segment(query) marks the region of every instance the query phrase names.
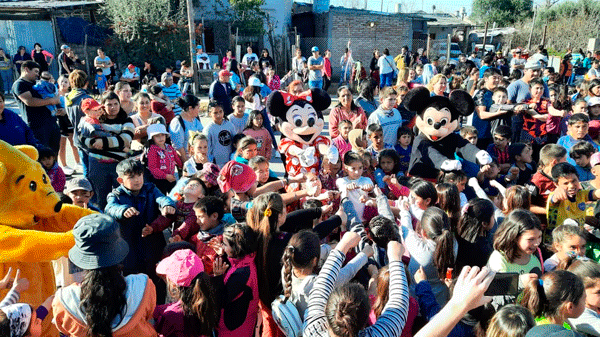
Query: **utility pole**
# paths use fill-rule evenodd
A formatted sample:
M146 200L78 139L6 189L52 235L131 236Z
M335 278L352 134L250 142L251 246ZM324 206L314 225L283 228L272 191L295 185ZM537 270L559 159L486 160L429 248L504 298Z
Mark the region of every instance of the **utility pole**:
M482 56L486 54L487 52L486 47L486 43L488 31L488 24L490 24L486 21L484 34L482 48Z
M195 26L193 9L192 0L186 0L187 10L188 27L189 35L189 45L190 57L191 65L193 70L194 94L198 94L197 93L199 89L198 80L198 69L197 65L195 61L195 40L196 42L195 33ZM203 48L205 47L203 44Z
M528 41L527 49L530 50L531 48L531 46L532 36L535 24L536 17L537 11L537 6L534 7L534 12L532 24Z
M546 40L547 28L547 24L545 24L544 27L541 43L542 46L545 46Z

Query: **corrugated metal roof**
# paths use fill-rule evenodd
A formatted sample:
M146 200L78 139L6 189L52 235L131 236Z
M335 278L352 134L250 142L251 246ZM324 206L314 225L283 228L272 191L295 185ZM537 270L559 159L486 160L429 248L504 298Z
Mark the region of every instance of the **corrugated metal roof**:
M58 9L80 7L101 4L105 1L101 0L93 1L51 1L36 0L32 1L0 1L0 10L25 10L29 11L34 10L41 10Z
M419 19L427 21L434 20L432 19L426 18L422 15L418 13L408 13L402 12L398 13L394 12L386 12L357 8L352 8L341 6L335 6L331 5L329 10L334 10L351 12L355 12L361 14L366 14L388 16L397 16L402 15L410 18ZM312 8L313 4L312 3L308 3L295 1L294 4L300 7Z
M417 13L426 18L436 20L428 22L428 26L439 27L455 27L474 26L470 22L461 20L461 19L451 14L446 13L432 14L425 14Z

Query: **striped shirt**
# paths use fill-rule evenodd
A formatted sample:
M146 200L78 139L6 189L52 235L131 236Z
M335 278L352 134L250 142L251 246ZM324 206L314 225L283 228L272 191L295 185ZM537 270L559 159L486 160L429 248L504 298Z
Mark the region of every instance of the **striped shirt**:
M370 115L368 119L368 125L373 124L378 124L383 128L384 147L387 149L393 149L397 142L397 131L401 126L403 121L400 113L397 109L393 109L388 111L383 110L381 105L377 110Z
M14 304L18 302L20 298L20 294L19 293L15 288L15 286L13 286L9 291L4 298L0 303L0 308L1 308Z
M182 94L179 88L176 84L172 84L170 87L166 87L161 83L160 85L165 96L167 96L172 103L173 101L182 96ZM178 115L182 112L182 108L176 104L174 104L173 111L176 114L174 115Z
M120 161L127 158L127 153L124 152L125 148L130 147L135 129L133 122L129 117L125 121L119 120L112 121L108 120L101 124L97 124L89 123L84 117L79 122L78 133L80 142L89 153L90 156L98 160L115 161ZM94 149L92 145L96 139L100 139L103 146L101 150Z
M391 337L400 336L408 314L408 303L409 299L407 282L404 267L401 261L391 261L389 265L390 278L389 291L389 299L381 315L375 324L362 330L358 334L359 337ZM330 254L319 274L310 295L308 303L308 307L305 314L305 321L303 331L303 336L329 336L327 319L325 315L325 310L328 299L334 289L335 282L345 259L345 254L335 248Z

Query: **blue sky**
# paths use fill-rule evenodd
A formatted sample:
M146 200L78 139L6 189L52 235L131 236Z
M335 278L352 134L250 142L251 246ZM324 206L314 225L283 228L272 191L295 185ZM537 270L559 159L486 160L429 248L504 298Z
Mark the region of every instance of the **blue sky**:
M367 8L371 10L382 10L391 12L395 10L395 3L401 3L403 8L403 12L414 12L422 9L429 13L432 11L432 6L436 5L436 11L440 11L444 12L453 13L465 6L468 15L471 15L471 8L472 0L330 0L330 5L339 6L363 8L367 3ZM543 3L543 0L534 0L534 4ZM311 2L315 0L297 0L295 1L307 2Z

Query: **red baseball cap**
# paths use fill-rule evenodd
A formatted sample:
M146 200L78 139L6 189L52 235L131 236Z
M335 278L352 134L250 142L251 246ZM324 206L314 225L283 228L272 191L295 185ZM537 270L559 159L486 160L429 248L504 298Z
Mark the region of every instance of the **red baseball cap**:
M219 72L219 76L230 76L233 74L227 70L222 70Z
M99 107L102 107L97 101L91 98L87 98L83 100L81 104L81 108L83 111L87 111L92 110Z
M135 66L133 64L129 64L127 67L127 68L134 69L135 69Z

